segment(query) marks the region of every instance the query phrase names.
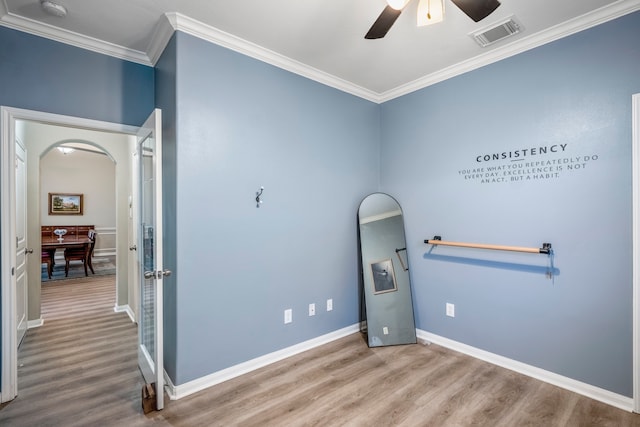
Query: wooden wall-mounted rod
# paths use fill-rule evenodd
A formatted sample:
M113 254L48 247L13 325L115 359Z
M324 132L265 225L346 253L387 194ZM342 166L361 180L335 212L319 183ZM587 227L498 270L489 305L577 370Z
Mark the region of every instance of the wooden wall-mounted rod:
M440 236L433 236L435 238L423 241L427 244L474 248L495 250L512 251L532 253L551 254L551 243L543 243L542 248L534 248L514 246L509 246L489 244L467 243L459 242L443 241Z

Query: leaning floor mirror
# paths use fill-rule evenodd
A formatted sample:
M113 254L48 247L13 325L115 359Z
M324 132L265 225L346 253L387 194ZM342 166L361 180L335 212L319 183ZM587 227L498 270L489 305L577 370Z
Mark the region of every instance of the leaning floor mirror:
M362 272L361 289L361 330L366 333L369 347L416 343L416 336L405 234L401 207L395 199L385 193L375 193L368 196L361 202L358 212L359 234Z

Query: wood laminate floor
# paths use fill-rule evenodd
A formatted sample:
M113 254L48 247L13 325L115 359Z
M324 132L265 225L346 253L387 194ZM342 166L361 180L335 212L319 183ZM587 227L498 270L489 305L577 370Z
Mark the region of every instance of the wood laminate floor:
M223 383L177 401L167 401L165 411L142 415L140 396L142 380L137 367L137 329L125 313L114 313L115 276L71 280L43 285L42 302L44 326L29 331L19 351L19 397L0 407L0 426L394 426L640 426L640 415L632 414L516 373L434 345L412 345L369 349L358 333Z

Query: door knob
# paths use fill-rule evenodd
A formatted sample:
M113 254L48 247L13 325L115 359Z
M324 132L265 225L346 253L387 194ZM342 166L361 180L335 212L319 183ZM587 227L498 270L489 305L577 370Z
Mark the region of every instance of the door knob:
M156 277L155 272L153 271L145 271L144 274L144 278L147 279L151 279Z
M132 251L136 251L137 249L136 245L133 245L129 247L129 250Z
M172 274L171 270L166 269L160 273L165 277L167 277L171 275Z
M31 254L33 253L33 249L25 248L25 254Z

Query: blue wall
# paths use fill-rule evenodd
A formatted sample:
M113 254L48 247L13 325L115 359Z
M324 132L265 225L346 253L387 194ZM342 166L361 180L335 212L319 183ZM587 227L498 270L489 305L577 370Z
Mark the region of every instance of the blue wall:
M176 133L177 111L176 74L177 64L176 39L175 34L167 45L155 67L156 73L156 106L162 110L162 122L163 208L163 246L164 266L172 271L172 275L164 279L164 358L165 370L171 378L175 378L177 359L177 307L178 303L177 294L177 278L179 274L177 267L176 241L177 237L176 198L177 174L177 148Z
M175 384L180 384L274 351L357 323L357 269L356 216L359 202L365 195L378 189L379 106L178 31L176 38L176 194L176 260L176 288L169 290L177 303L176 328ZM263 205L256 209L255 195L260 186L264 186ZM283 325L283 311L293 308L293 324ZM307 316L309 302L317 305L316 317ZM328 297L334 300L334 310L328 313L324 308Z
M152 68L81 49L0 26L0 105L73 116L136 126L141 125L154 107L154 81Z
M381 190L395 196L404 208L417 324L420 329L628 396L632 396L632 264L631 95L640 91L640 13L636 13L385 103L382 107ZM445 240L538 247L544 242L553 243L554 258L539 255L427 246L422 241L441 234ZM456 318L445 317L445 302L456 304ZM544 273L552 267L555 276L550 280Z
M154 107L154 81L153 68L135 64L52 41L0 26L0 105L131 125L140 126Z
M177 385L357 322L357 286L356 211L365 194L382 189L398 199L404 210L418 328L628 396L632 395L631 170L631 94L640 92L640 13L634 14L430 87L378 106L182 33L176 33L155 70L141 66L0 27L0 104L139 126L156 103L164 112L166 266L176 273L166 282L166 370ZM440 247L432 250L421 242L437 233L452 240L535 246L551 241L556 252L552 260L542 255L499 253ZM548 178L534 172L512 175L523 180L482 183L490 167L504 179L504 172L536 161L556 161ZM522 157L529 150L523 163L512 158L483 161L483 155L519 152ZM533 155L529 149L565 145L561 152ZM257 210L254 199L257 188L265 186L264 204ZM444 317L445 302L456 303L456 318ZM283 325L283 309L294 309L294 323ZM315 317L306 316L308 303L319 306ZM323 311L326 298L334 299L334 312ZM544 275L549 268L555 273L551 280Z

